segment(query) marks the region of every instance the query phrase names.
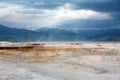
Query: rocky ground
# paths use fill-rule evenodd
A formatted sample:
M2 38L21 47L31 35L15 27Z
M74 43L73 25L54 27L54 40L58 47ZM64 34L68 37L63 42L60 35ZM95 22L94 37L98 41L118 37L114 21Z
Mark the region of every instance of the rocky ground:
M7 51L9 52L4 51L0 51L0 80L120 80L120 48L118 43L109 43L105 44L101 43L93 43L89 44L85 44L81 45L87 48L81 48L78 50L65 51L61 51L49 52L51 51L35 53L33 52L29 52L11 51ZM41 56L40 54L46 54ZM39 57L38 55L39 53Z

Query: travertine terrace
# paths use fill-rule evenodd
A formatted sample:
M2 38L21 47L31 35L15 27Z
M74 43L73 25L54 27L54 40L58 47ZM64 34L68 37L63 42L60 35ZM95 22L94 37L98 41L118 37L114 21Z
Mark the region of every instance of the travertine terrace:
M120 68L119 70L120 64L120 43L105 43L100 42L96 43L21 43L10 43L9 45L6 43L1 43L0 58L0 80L120 80ZM12 46L12 50L11 48Z

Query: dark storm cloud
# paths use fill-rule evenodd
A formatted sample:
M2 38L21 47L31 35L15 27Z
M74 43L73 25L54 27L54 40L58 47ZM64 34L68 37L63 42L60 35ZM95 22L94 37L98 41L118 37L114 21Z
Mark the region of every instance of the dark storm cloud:
M44 26L49 27L57 27L66 29L70 28L68 29L78 28L76 29L85 28L108 28L111 26L115 26L120 24L120 6L119 8L120 1L118 0L48 0L50 1L46 0L0 0L0 2L5 3L9 6L3 10L8 10L6 11L1 11L3 12L0 14L0 18L4 20L0 20L0 23L3 23L8 25L15 26L18 24L22 24L27 26L28 24L33 26L37 26L36 29L38 29L38 25L40 27ZM20 20L19 23L12 19L13 18ZM13 20L13 23L10 23L8 19L9 17L10 21ZM0 6L0 9L4 8L4 6ZM17 8L9 7L11 6L15 6ZM11 12L9 15L7 11L11 11ZM44 25L44 21L48 23ZM57 14L59 11L60 15ZM19 17L14 17L17 16ZM84 16L83 14L84 12ZM11 15L12 14L12 17ZM23 19L25 20L22 20Z

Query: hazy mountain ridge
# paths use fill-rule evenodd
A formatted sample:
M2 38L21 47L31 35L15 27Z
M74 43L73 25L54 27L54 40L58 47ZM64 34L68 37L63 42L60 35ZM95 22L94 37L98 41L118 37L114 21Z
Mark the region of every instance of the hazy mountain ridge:
M101 30L81 30L73 31L60 29L50 28L42 28L36 31L28 30L21 29L11 28L5 27L7 26L0 25L0 41L16 41L14 42L21 41L19 42L24 41L104 41L105 39L105 42L108 38L117 34L120 33L120 30L119 29L115 29Z
M112 36L106 39L106 41L120 41L120 34L119 34Z

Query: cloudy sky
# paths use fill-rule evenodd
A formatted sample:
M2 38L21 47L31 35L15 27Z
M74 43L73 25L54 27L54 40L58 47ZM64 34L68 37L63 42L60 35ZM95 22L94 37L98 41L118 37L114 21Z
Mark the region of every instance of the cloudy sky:
M15 28L29 29L36 30L42 28L57 28L73 30L84 29L101 29L106 28L104 29L115 28L120 28L120 8L119 3L120 5L120 0L0 0L0 24L10 27Z

